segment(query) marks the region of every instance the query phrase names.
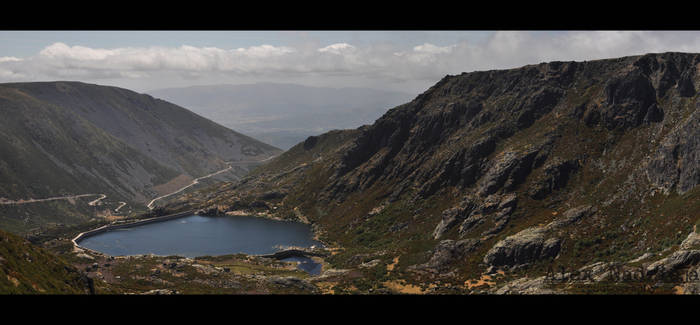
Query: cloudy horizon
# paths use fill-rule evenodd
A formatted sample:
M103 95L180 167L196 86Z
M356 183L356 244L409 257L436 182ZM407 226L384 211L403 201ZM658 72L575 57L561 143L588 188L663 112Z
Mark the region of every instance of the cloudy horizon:
M505 69L552 61L583 61L662 52L700 52L700 32L692 31L395 31L349 31L331 32L309 31L251 32L242 31L182 32L171 31L153 32L59 32L55 31L39 32L1 31L0 39L0 82L15 82L69 80L122 87L142 92L163 88L218 84L240 84L264 82L296 83L309 86L346 87L360 87L420 93L445 76L480 70Z

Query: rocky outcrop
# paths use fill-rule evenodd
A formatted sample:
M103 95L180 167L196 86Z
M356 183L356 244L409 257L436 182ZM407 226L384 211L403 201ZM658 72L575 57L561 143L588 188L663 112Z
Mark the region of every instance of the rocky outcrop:
M536 157L538 156L539 150L530 150L520 154L513 152L507 152L500 158L496 162L486 173L483 177L478 192L481 196L486 196L494 193L498 190L502 188L506 190L513 190L516 185L520 184L531 171Z
M696 231L692 231L685 240L682 241L680 245L680 249L685 250L690 249L694 247L700 247L700 234L695 232Z
M645 252L656 252L657 244L697 221L688 216L697 203L698 165L700 115L696 101L697 72L700 54L667 53L583 62L552 62L506 70L481 71L446 77L409 103L393 108L372 125L339 132L331 143L320 136L315 145L297 146L271 164L262 167L255 174L281 175L280 171L292 171L261 186L248 186L240 190L267 192L285 183L287 196L282 203L291 202L320 227L328 231L325 235L355 249L360 242L410 252L413 258L426 258L423 269L456 274L472 274L485 268L518 268L530 264L545 264L560 255L578 266L590 263L578 258L624 256L622 263ZM415 253L416 237L429 238L435 247ZM344 265L357 265L377 258L373 255L358 261L351 255L338 257ZM658 198L658 188L686 193L685 197ZM380 214L372 214L378 204L387 206ZM478 259L483 263L459 265L465 260ZM479 240L479 249L471 250L473 240ZM306 162L311 168L294 170ZM565 246L576 252L560 252Z
M152 290L151 290L141 293L143 295L174 295L179 294L179 292L175 290L169 289L154 289Z
M586 205L573 208L566 211L558 218L546 225L545 228L547 230L555 230L572 224L580 220L585 217L594 213L598 210L590 205Z
M438 239L455 226L460 223L459 232L461 238L466 235L469 231L482 223L489 217L499 224L498 228L502 228L508 220L508 216L512 213L516 206L517 202L517 196L514 192L504 195L492 194L485 198L474 198L470 197L465 199L457 206L443 211L442 218L436 227L433 232L433 238Z
M652 105L656 105L656 92L649 78L639 70L633 70L628 73L614 78L606 83L605 87L606 105L602 106L601 115L603 125L608 129L636 127L642 123L649 109Z
M697 264L700 260L700 250L678 250L669 256L653 263L648 266L646 270L648 276L659 276L661 277L671 273L685 266Z
M580 167L577 160L563 160L559 158L554 159L544 167L542 175L536 180L529 190L530 196L535 199L542 199L554 191L564 187L567 183L572 173L576 171Z
M526 277L511 281L492 292L496 294L529 294L534 295L555 294L559 293L555 290L550 288L545 276L534 278L528 278Z
M649 180L655 185L667 193L675 189L678 193L683 194L700 183L700 127L700 102L696 102L696 109L686 120L671 131L668 135L664 137L653 156L646 171Z
M561 247L561 240L554 237L550 237L550 232L572 224L596 210L590 206L580 206L566 211L560 217L543 227L534 227L526 229L504 239L495 244L485 255L483 261L490 266L512 266L528 264L535 261L555 258L558 254Z
M433 232L433 238L438 239L453 227L459 222L467 218L474 208L475 204L469 199L465 199L456 207L451 208L443 211L441 220L436 227Z
M482 179L482 183L478 192L481 196L486 196L495 192L502 187L507 180L510 173L519 162L518 155L514 152L506 152L496 161L493 167L489 169Z
M531 263L538 260L549 259L553 259L559 252L561 241L555 238L546 239L546 229L539 227L526 229L514 235L508 237L494 245L486 254L483 259L484 263L490 266L513 266Z
M307 292L314 293L318 291L317 287L305 280L290 276L284 277L279 277L273 276L275 277L269 277L267 280L268 283L279 286L294 289L301 290Z
M427 263L416 266L415 269L425 270L434 273L441 273L446 271L452 263L458 262L465 257L471 252L475 250L479 244L479 240L473 239L467 239L458 241L450 240L443 240L433 250L431 258Z

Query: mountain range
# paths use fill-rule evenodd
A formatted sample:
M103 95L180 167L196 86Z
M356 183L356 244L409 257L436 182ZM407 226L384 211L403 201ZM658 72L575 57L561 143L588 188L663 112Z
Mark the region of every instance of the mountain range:
M311 224L323 247L313 251L324 266L319 276L292 275L276 260L258 256L235 255L192 259L146 256L117 259L75 250L69 239L89 224L33 236L32 241L87 269L97 279L91 284L59 259L45 262L58 266L43 270L38 277L18 277L42 251L0 232L0 246L9 257L0 262L7 279L0 283L6 290L39 291L59 279L71 288L55 288L54 292L88 292L95 288L102 292L149 292L176 288L190 292L249 292L391 294L700 294L700 232L700 127L700 54L669 52L581 62L551 62L504 70L477 71L447 76L413 99L388 110L371 124L309 136L284 152L255 142L237 147L236 154L271 158L239 179L218 183L176 196L148 216L194 210L203 215L218 216L246 214ZM83 98L76 94L44 105L39 92L0 87L4 107L62 113L45 118L26 118L15 132L28 134L3 145L15 157L21 157L22 149L35 141L55 158L62 152L79 156L86 163L101 149L72 152L74 130L106 129L68 115L68 98ZM174 107L144 94L121 101L91 88L84 96L101 98L92 108L108 107L155 108L140 101ZM99 136L99 147L116 154L103 164L137 154L139 146L124 146L110 134ZM150 176L150 185L169 180L193 167L157 167ZM7 196L39 193L41 186L4 186ZM236 157L212 158L208 172L225 165L215 163ZM56 125L56 136L42 136L45 128L38 125ZM61 83L51 83L50 92L68 92ZM120 278L99 276L104 272L118 272ZM141 125L131 132L144 132L152 125Z
M700 293L700 283L684 280L684 274L698 271L700 235L696 232L700 219L700 104L698 97L700 54L664 53L582 62L551 62L505 70L478 71L446 77L408 103L393 108L370 125L312 136L237 182L226 183L185 195L168 207L173 210L195 208L212 215L246 212L311 223L334 254L327 259L334 269L353 270L333 283L340 290L363 292L418 287L425 293ZM629 282L615 281L614 275L624 273L641 280Z
M285 150L302 141L308 136L317 135L333 129L346 129L372 123L390 108L403 103L416 96L408 93L362 88L345 88L313 87L294 84L268 83L198 86L152 90L148 94L188 108L194 112L228 127Z

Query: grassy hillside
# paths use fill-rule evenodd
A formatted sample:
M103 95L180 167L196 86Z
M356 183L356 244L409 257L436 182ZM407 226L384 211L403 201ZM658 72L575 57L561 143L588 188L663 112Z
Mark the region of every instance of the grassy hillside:
M94 282L72 266L59 258L19 237L0 230L0 294L79 294L94 293Z
M0 198L11 201L83 194L106 194L107 198L98 211L69 201L15 205L0 205L0 228L22 231L49 223L74 223L114 209L119 201L127 202L132 210L137 209L160 194L154 189L175 179L195 178L226 168L228 161L260 160L280 152L280 150L228 129L178 106L124 89L73 82L25 83L0 84L0 112L4 117L0 123Z

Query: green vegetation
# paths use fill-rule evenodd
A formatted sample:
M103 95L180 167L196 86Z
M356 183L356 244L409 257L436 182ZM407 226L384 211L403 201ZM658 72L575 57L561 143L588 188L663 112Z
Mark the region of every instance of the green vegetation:
M90 293L93 287L93 283L72 266L61 259L46 251L33 245L21 238L0 230L0 294L81 294Z

